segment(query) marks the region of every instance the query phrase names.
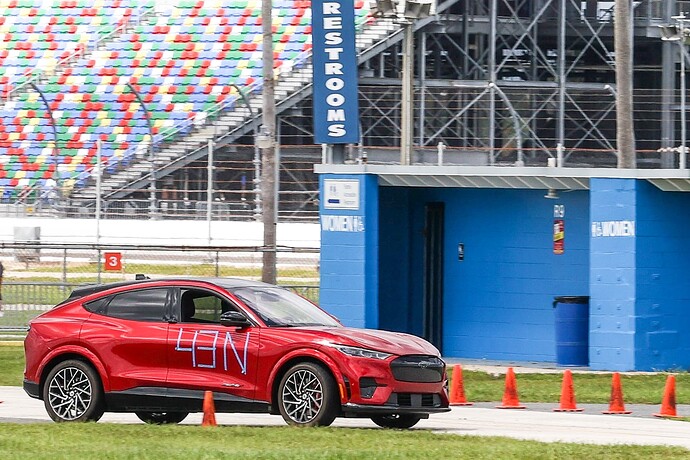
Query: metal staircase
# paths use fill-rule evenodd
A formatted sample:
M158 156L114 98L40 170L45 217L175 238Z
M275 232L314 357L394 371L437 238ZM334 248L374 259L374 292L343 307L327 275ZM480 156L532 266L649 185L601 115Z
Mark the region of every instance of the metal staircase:
M118 199L149 186L152 174L159 179L207 155L209 141L213 140L215 147L233 143L239 138L253 132L257 132L261 124L262 95L260 91L253 91L244 98L248 106L240 98L236 101L233 110L221 113L219 117L195 128L186 136L178 136L173 142L155 146L155 153L151 158L137 158L127 168L103 177L101 183L101 195L103 199ZM312 82L313 68L310 54L303 65L279 77L275 85L276 101L276 113L280 113L292 107L312 94ZM364 62L402 38L401 27L397 22L387 18L382 18L365 25L357 34L356 44L359 62ZM97 191L94 177L90 177L85 187L74 191L71 198L82 201L85 206L95 201Z

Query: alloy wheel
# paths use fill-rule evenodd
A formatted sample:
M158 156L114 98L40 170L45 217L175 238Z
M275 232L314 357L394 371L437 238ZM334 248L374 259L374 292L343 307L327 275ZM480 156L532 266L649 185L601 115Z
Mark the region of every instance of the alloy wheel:
M74 367L65 367L57 372L50 382L48 392L49 404L57 416L64 420L75 420L84 415L91 403L93 394L93 389L88 375L81 369Z
M323 405L324 399L322 383L314 373L308 369L299 369L290 375L286 380L282 390L282 402L285 412L290 419L299 424L304 424L309 423L316 418Z

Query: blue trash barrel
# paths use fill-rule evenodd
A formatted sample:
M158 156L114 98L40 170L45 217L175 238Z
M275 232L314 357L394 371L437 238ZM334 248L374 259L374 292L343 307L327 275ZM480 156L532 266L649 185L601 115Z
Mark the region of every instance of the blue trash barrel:
M589 339L589 296L559 296L554 298L556 349L556 361L558 365L567 366L586 366L590 363L588 357Z

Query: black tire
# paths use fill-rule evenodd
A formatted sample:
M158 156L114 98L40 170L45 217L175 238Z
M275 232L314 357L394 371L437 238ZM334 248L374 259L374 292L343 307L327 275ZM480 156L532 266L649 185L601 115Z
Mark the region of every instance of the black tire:
M135 412L136 416L142 421L149 424L177 424L181 422L188 416L188 412L150 412L138 411L140 412Z
M99 375L90 365L78 360L67 360L56 365L49 373L43 387L43 398L46 409L51 419L56 422L75 422L98 421L104 413L104 399L101 381Z
M340 404L336 382L330 373L321 366L313 363L302 363L291 367L281 379L278 390L278 408L283 418L289 425L306 427L317 426L330 426L339 412Z
M418 423L422 417L414 414L392 414L386 415L375 416L370 419L379 426L384 428L403 429L409 429Z

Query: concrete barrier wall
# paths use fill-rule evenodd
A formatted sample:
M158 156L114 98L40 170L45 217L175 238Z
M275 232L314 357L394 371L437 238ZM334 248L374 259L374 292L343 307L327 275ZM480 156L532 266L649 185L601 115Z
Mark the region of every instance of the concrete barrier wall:
M261 246L263 242L263 225L259 222L217 221L211 222L210 231L211 237L209 241L209 224L205 221L175 220L101 220L98 231L101 237L97 238L97 225L96 220L78 219L34 218L1 218L0 223L0 242L15 242L15 228L28 227L40 227L40 241L46 243L87 243L116 244L179 245L203 245L210 244L214 246ZM277 229L277 244L281 246L316 248L320 246L320 226L316 223L279 223Z

